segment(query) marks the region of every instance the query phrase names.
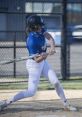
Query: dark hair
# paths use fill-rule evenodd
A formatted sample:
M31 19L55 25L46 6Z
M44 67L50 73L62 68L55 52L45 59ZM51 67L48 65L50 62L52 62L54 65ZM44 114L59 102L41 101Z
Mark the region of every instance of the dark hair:
M43 20L40 16L36 15L32 15L28 17L26 17L26 32L37 31L39 27L39 26L43 26L44 24Z

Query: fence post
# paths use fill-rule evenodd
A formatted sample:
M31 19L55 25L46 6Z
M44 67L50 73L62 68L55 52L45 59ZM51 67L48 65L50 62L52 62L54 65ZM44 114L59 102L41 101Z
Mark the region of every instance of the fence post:
M16 56L16 32L14 32L14 50L13 54L14 52L14 56L13 56L15 60ZM16 62L14 60L14 78L16 78Z
M70 71L70 61L69 63L70 57L69 59L70 54L70 50L68 42L67 31L67 1L63 0L62 3L62 37L61 44L62 42L61 51L61 69L62 79L65 80L69 77Z

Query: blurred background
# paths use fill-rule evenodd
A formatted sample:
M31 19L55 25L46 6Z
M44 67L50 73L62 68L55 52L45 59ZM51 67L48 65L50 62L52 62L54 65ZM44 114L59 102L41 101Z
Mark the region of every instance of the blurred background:
M12 59L21 57L28 56L28 52L26 48L26 35L25 31L26 23L26 16L30 16L32 14L37 14L43 17L45 24L46 24L47 30L53 37L55 41L56 45L56 54L47 58L49 62L52 66L56 73L59 79L65 80L70 79L75 79L77 78L82 79L82 1L80 0L66 0L68 1L62 0L0 0L0 61ZM11 64L0 65L0 82L8 82L13 78L19 79L24 78L24 80L28 77L28 73L26 70L26 61L21 61L23 62L15 62ZM47 41L47 43L49 47L49 43Z

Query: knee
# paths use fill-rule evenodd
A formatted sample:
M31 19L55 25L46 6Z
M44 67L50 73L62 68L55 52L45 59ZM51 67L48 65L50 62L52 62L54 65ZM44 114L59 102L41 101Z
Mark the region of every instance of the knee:
M36 90L28 90L30 97L34 96L36 92Z
M25 91L24 96L25 97L31 97L35 95L36 91L37 90L31 89L29 89Z
M55 85L59 84L59 83L58 79L55 83Z
M59 81L57 81L57 83L56 81L54 85L56 89L56 87L61 87L61 85Z
M54 78L52 79L50 79L51 84L54 85L58 85L59 84L59 80L56 78L57 79Z

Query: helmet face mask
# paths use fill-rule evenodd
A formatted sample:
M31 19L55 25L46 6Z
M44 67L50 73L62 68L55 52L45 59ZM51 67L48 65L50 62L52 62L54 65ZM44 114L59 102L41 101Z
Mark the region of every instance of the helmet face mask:
M36 31L40 28L38 27L42 27L44 24L43 20L40 16L34 15L31 16L27 18L27 22L28 32L35 31Z

